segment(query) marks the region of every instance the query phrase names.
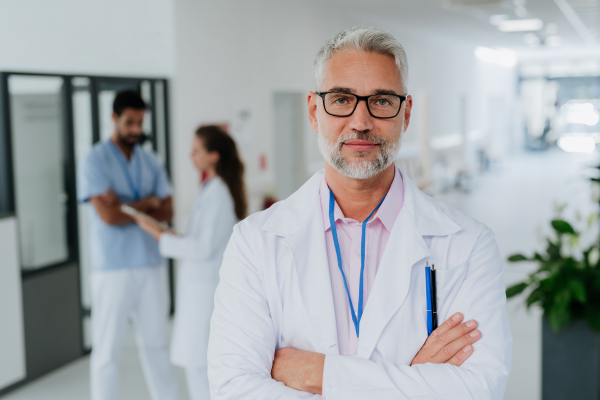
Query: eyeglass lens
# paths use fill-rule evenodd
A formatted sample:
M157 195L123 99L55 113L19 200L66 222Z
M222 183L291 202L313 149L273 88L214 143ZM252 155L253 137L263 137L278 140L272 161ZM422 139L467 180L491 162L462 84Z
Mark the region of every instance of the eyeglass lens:
M385 95L375 95L368 98L368 108L373 116L384 118L394 117L399 111L402 101L400 97L392 95ZM328 113L338 116L347 116L353 113L358 99L353 94L337 93L328 93L325 95L324 102L325 108Z

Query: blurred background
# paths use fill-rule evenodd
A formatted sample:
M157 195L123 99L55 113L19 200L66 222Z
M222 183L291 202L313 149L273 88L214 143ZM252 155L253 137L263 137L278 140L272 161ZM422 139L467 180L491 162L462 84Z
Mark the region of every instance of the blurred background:
M112 135L111 107L115 92L127 89L139 91L150 106L143 129L148 137L144 145L157 151L167 166L174 187L175 227L182 231L200 180L188 157L193 132L199 125L216 123L226 127L238 142L246 167L251 213L263 209L272 201L286 198L323 165L316 138L307 121L306 93L314 88L312 61L325 40L341 30L358 24L388 29L406 47L410 68L409 92L414 98L413 116L396 163L426 192L442 199L493 228L503 257L518 252L531 253L544 247L543 239L562 204L562 215L577 221L597 211L597 197L589 178L599 161L596 147L600 141L600 0L280 0L102 0L0 0L0 397L4 399L89 399L90 312L88 215L76 200L76 170L94 143ZM513 365L505 399L542 400L542 313L538 308L526 309L522 297L507 302L514 338ZM127 400L149 398L131 334L121 361L121 397ZM524 279L535 265L507 264L505 278L507 286ZM180 371L180 393L186 398ZM172 280L177 266L170 265Z

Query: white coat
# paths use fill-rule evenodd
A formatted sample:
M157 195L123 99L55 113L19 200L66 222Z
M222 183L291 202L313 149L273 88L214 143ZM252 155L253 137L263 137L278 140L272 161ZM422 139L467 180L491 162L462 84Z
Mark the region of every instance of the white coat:
M218 283L219 270L227 243L237 220L234 210L234 203L227 186L221 178L215 177L206 183L200 190L193 205L185 236L181 237L169 234L162 234L159 244L161 255L179 260L176 294L175 312L171 354L171 359L174 364L185 367L206 367L206 356L210 319L213 308L214 293Z
M212 319L208 355L208 372L212 399L318 399L322 396L293 390L272 379L270 374L275 350L287 346L326 354L323 379L323 391L327 400L379 399L441 399L472 400L502 399L510 369L512 340L507 315L502 261L492 233L489 228L440 201L425 195L402 173L405 189L404 203L391 232L363 314L357 353L354 357L339 355L335 315L319 194L319 187L323 174L321 170L294 194L265 211L253 215L236 226L224 256ZM434 262L437 270L437 300L440 323L459 310L467 319L477 319L482 334L470 358L460 367L444 364L409 365L427 338L425 272L425 261Z

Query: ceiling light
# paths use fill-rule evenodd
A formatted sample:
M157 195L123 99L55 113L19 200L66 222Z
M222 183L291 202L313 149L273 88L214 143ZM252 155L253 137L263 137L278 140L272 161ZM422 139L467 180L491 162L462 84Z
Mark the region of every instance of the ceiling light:
M562 134L558 140L558 146L563 150L567 152L581 152L585 153L594 151L595 147L595 141L592 135L584 134Z
M561 107L561 111L565 116L566 121L571 124L584 124L590 126L596 125L600 120L600 115L592 103L567 103Z
M561 37L559 36L550 36L546 38L544 42L546 46L551 47L557 47L562 45L563 41Z
M507 50L496 50L480 46L475 49L475 54L477 58L483 61L492 63L508 67L513 67L517 65L517 58L514 52Z
M517 20L509 20L501 21L498 25L498 29L503 32L530 32L539 31L543 29L544 25L543 21L539 19L521 19Z
M527 33L529 34L524 35L523 39L526 44L533 47L539 46L541 44L541 40L540 37L535 34L531 33Z

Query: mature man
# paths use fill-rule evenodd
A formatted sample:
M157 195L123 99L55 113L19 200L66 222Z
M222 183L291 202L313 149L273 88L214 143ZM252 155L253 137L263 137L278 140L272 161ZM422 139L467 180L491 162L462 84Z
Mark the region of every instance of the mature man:
M177 399L176 386L168 354L168 289L164 262L159 253L156 241L135 224L131 218L120 211L120 204L125 203L162 221L169 221L172 217L171 189L165 169L158 157L138 144L143 134L142 125L146 106L139 94L131 91L117 93L113 106L114 133L109 140L98 143L87 157L80 177L79 192L80 201L89 201L93 206L91 213L92 224L91 241L93 268L91 279L92 289L92 331L91 384L92 400L117 400L118 384L118 362L122 344L131 317L136 327L138 344L146 378L152 398L156 400Z
M409 178L392 163L411 117L412 99L407 94L407 63L403 47L386 31L359 27L344 31L327 41L318 54L315 64L318 91L308 94L309 119L326 162L325 168L287 199L237 224L224 257L211 325L209 349L209 377L212 399L302 399L306 398L351 399L502 399L509 372L512 341L506 314L502 262L491 231L487 227L419 191ZM428 337L425 262L434 263L437 269L437 311L443 324Z

